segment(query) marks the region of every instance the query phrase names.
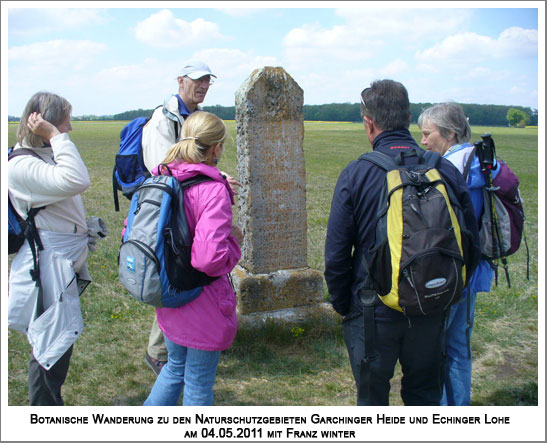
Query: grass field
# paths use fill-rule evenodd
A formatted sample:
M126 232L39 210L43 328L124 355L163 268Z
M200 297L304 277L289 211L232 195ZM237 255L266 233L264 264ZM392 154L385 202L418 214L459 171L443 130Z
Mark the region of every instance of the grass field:
M90 172L92 185L84 195L87 216L100 216L107 222L110 234L88 258L93 282L81 298L86 330L76 343L63 395L67 405L140 405L147 396L155 378L143 361L154 310L132 300L125 294L117 277L117 259L119 236L129 203L123 197L121 212L114 212L111 180L113 163L123 122L74 122L71 137L78 147ZM499 283L489 294L478 294L473 340L474 356L473 405L537 405L538 393L538 128L515 129L473 127L473 140L478 140L481 133L491 132L495 139L498 155L509 163L520 178L527 219L526 236L530 252L530 281L526 280L526 250L524 246L509 260L513 288L509 289L501 272ZM222 354L215 387L216 405L355 405L355 388L339 324L320 321L309 321L302 324L278 326L270 322L259 328L241 327L233 347ZM346 164L370 148L361 124L306 122L305 127L305 150L307 177L308 262L311 267L323 272L323 249L332 193L338 176ZM26 337L21 333L9 331L9 405L27 405L27 367L30 349ZM235 122L227 122L230 134L219 168L236 177ZM391 404L400 406L398 375L393 382ZM16 124L9 124L9 146L15 143ZM411 130L416 139L420 139L418 128L414 125Z

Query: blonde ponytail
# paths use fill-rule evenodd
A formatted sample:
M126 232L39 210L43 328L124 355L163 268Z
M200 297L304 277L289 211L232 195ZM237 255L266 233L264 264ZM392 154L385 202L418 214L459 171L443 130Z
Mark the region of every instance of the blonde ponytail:
M203 111L197 111L187 118L182 129L182 138L169 151L163 163L167 164L175 161L191 163L201 163L206 162L209 158L209 152L211 147L224 141L226 137L226 128L223 121L214 114Z

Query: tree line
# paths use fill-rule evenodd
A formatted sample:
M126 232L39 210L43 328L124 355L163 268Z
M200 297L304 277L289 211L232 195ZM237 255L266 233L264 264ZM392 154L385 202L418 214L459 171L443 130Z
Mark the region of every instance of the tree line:
M516 110L528 116L526 124L537 127L538 121L538 110L529 107L496 105L465 104L461 104L472 126L508 126L508 113L512 110ZM342 103L333 103L320 105L303 105L304 120L309 121L361 122L360 109L360 104ZM105 120L130 120L142 116L149 117L154 109L138 109L111 115L86 115L74 117L73 120L78 121ZM223 120L235 120L235 106L226 106L217 105L213 106L204 106L203 110L213 113ZM431 103L411 103L410 108L412 116L411 122L416 123L419 116L423 110L432 105ZM18 121L18 117L8 116L8 121Z
M538 121L538 114L536 109L516 106L494 105L466 104L461 104L467 117L471 125L480 126L507 126L508 122L507 117L509 110L514 108L523 112L529 116L528 124L532 126L536 126ZM332 104L314 105L303 105L304 121L361 122L360 109L360 104L342 103L330 103ZM203 110L213 113L223 120L235 120L235 106L224 106L217 105L213 106L204 106ZM112 116L114 120L130 120L139 116L144 116L151 115L153 110L142 110L130 111ZM411 103L410 108L412 116L411 123L417 123L418 118L423 110L432 105L432 103Z

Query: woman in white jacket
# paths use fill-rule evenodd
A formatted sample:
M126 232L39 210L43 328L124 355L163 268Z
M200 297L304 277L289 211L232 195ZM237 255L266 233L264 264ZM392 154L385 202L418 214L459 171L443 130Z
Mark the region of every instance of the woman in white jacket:
M36 155L22 155L15 157L8 162L8 181L9 197L19 215L25 218L31 208L43 207L34 218L44 249L38 254L41 271L42 296L38 297L38 289L29 272L34 267L32 254L28 242L24 243L13 260L10 271L9 286L8 319L9 327L26 333L33 350L29 365L29 396L31 405L64 405L60 390L68 372L73 343L83 330L83 324L79 302L79 295L90 280L85 262L88 254L88 230L81 194L89 187L90 183L88 172L75 145L70 139L68 133L72 129L70 121L72 107L66 99L47 92L38 92L30 99L22 115L17 134L18 142L14 148L14 152L22 148L33 151ZM41 304L44 311L42 315L37 314L37 308Z

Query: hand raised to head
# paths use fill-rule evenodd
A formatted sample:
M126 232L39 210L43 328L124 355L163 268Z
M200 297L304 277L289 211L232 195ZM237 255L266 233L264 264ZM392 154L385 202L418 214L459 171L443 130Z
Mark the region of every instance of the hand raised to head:
M60 134L60 131L52 124L46 120L42 118L41 114L35 112L29 115L27 123L28 128L36 135L40 136L40 137L49 142L49 140L55 136Z

